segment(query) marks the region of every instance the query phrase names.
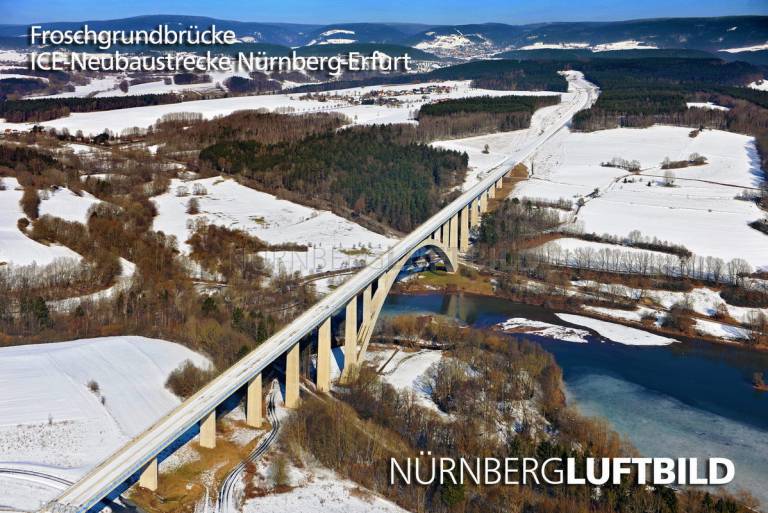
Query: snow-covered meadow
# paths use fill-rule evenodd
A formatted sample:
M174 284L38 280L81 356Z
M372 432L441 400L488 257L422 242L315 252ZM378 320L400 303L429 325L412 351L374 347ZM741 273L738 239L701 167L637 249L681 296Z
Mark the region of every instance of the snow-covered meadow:
M614 323L573 314L557 313L557 317L566 322L588 328L593 330L603 337L609 340L626 345L645 346L654 346L667 345L677 342L677 340L667 337L656 335L649 332Z
M642 289L616 284L601 284L597 282L588 280L574 281L573 283L578 289L596 290L607 294L614 295L620 298L639 302L644 299L650 300L654 304L664 309L669 309L676 305L685 305L691 310L699 315L711 317L716 315L719 310L724 310L728 316L741 323L747 323L753 317L762 313L768 314L768 309L736 306L728 304L715 290L703 287L695 288L688 292L681 292L651 289ZM648 310L641 307L639 307L638 312L644 312ZM640 321L639 315L630 320Z
M81 257L73 251L63 246L53 244L45 245L33 240L20 231L17 224L19 219L26 217L20 206L23 190L15 178L0 178L1 185L0 190L0 264L19 265L29 265L33 263L40 265L47 265L59 258L71 258L79 261ZM47 209L50 201L67 215L77 216L84 206L87 210L86 203L90 206L89 199L75 196L76 200L66 195L68 191L60 191L41 204L41 209Z
M690 129L664 126L655 126L647 129L620 129L583 133L561 131L543 145L528 164L532 171L531 179L519 185L514 194L519 197L540 198L552 200L563 198L576 202L582 197L585 203L574 220L582 223L584 231L625 237L637 229L647 238L656 238L685 246L696 255L719 257L726 261L736 258L744 259L756 268L768 267L768 237L749 227L749 223L765 216L753 202L736 199L743 191L752 191L763 184L753 137L707 129L695 137L689 137ZM665 171L660 168L663 159L682 160L695 152L708 158L705 165L673 170L674 186L665 186ZM640 161L640 175L633 175L620 168L602 167L599 163L609 161L614 157Z
M98 199L86 191L81 191L77 194L67 188L62 188L40 191L39 195L41 199L39 210L40 216L49 215L73 222L86 223L88 210L95 204L101 203Z
M288 272L299 272L304 275L353 267L361 260L369 261L377 255L387 250L396 240L373 232L330 212L306 207L242 185L233 179L216 177L185 182L174 178L168 192L154 198L158 213L154 221L153 229L176 237L181 250L188 253L190 249L186 243L196 220L229 228L243 230L269 244L295 243L309 246L308 252L282 251L267 252L262 255L275 270L281 266ZM191 193L196 185L204 188L207 194L198 196L178 196L179 187L185 188ZM199 200L200 214L187 214L187 204L193 197Z
M580 343L588 343L587 337L591 334L588 331L554 324L517 317L508 319L498 325L500 330L510 333L522 333L557 339L564 341Z
M163 386L170 372L187 359L202 367L210 365L207 359L175 343L135 336L120 336L55 343L0 348L0 468L30 470L72 481L78 478L112 452L146 429L181 401ZM54 497L62 489L43 478L33 480L9 473L0 475L0 504L23 510L36 510L41 503Z

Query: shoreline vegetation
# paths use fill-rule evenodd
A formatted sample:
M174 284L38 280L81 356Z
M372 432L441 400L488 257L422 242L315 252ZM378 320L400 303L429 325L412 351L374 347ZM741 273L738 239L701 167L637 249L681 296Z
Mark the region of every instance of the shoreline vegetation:
M704 334L682 333L678 330L663 327L606 315L602 315L592 310L582 309L580 304L563 300L563 296L549 296L543 294L539 296L502 294L492 283L494 274L461 266L457 273L451 274L441 271L426 271L420 274L425 276L421 279L411 280L396 285L391 294L396 295L421 295L455 293L479 296L542 307L553 313L559 312L576 314L641 330L658 335L669 336L688 341L702 340L727 346L737 346L759 351L768 351L768 347L761 345L754 345L732 340L727 340ZM618 309L619 305L611 305ZM697 318L707 319L702 316Z
M297 468L320 464L411 511L495 511L518 503L522 511L541 512L578 511L634 511L633 503L658 512L747 511L757 505L748 492L732 496L726 491L708 492L689 487L677 490L661 486L649 487L633 485L630 478L619 486L605 486L597 493L588 487L523 485L510 487L478 486L468 483L456 485L434 483L415 487L390 482L385 478L389 458L424 450L437 457L460 457L469 454L490 454L516 458L567 455L583 462L584 457L638 456L637 450L602 419L584 416L566 402L561 371L551 354L538 343L512 339L492 330L463 327L455 322L430 316L429 323L420 316L407 314L387 319L376 332L380 335L398 335L404 339L437 341L433 350L414 342L410 347L397 346L390 357L390 345L371 347L382 356L369 359L359 370L357 379L343 386L344 393L307 398L302 408L290 414L279 446ZM421 371L403 370L399 362L409 361L427 353L439 353L438 360Z

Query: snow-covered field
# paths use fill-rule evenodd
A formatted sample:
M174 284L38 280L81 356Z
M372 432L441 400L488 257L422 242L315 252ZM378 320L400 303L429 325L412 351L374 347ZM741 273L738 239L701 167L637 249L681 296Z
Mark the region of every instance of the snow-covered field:
M120 336L55 343L0 348L0 467L31 470L71 480L76 479L116 449L144 430L180 402L164 385L169 373L187 359L200 366L210 365L205 358L175 343L135 336ZM61 490L44 479L33 481L11 474L0 474L0 504L24 510L34 510ZM91 380L98 384L97 392L88 387Z
M189 248L185 241L189 238L193 219L205 219L206 223L243 230L269 244L296 243L311 246L308 252L275 251L264 254L265 259L276 268L282 264L287 272L299 272L303 275L351 267L360 259L369 260L389 248L396 240L375 233L330 212L305 207L241 185L234 180L216 177L185 182L177 179L172 180L169 192L154 198L158 211L152 229L176 236L181 250L188 252ZM178 187L186 187L191 193L195 184L206 188L207 195L180 197L176 195ZM196 197L200 204L200 214L192 215L186 213L187 205L191 197ZM345 254L365 247L371 254L367 255Z
M74 86L74 91L69 91L43 96L29 96L29 98L57 98L129 96L149 94L160 94L193 91L203 92L215 89L228 78L235 75L240 76L247 76L246 72L231 73L217 72L211 74L211 81L206 83L184 84L166 84L163 76L154 80L139 84L131 85L125 93L119 89L119 85L126 77L121 74L112 74L92 79L86 84Z
M759 51L768 50L768 41L767 43L745 47L741 47L724 49L718 50L722 52L733 53L754 52Z
M81 129L85 135L95 135L108 128L117 134L131 127L148 128L166 113L197 112L209 119L216 116L229 114L237 110L252 109L267 109L271 111L290 109L297 113L305 113L323 111L335 111L345 114L356 124L373 124L413 122L410 115L423 104L443 99L477 96L500 96L531 93L511 91L500 91L471 88L469 81L448 81L425 84L416 84L385 86L372 86L338 90L325 93L352 96L358 96L373 90L409 92L398 97L404 103L396 107L373 105L353 105L343 100L331 100L323 102L312 100L301 100L299 94L257 95L193 101L163 105L85 113L74 113L67 117L40 123L45 126L60 129L67 128L73 133ZM445 86L451 89L447 92L433 92L424 94L413 90L430 86ZM33 125L1 122L0 129L29 130Z
M603 337L612 341L626 345L647 346L653 346L668 345L677 341L674 339L657 335L641 330L618 324L573 314L557 313L557 317L566 322L586 327L595 331Z
M87 212L91 206L101 201L86 191L76 194L67 188L57 188L38 192L41 199L39 210L40 215L49 215L69 221L77 222L85 224L87 221Z
M730 109L726 107L715 104L711 102L687 102L686 105L689 108L701 108L711 110L716 110L729 111Z
M664 126L655 126L647 129L620 129L583 133L561 131L541 147L532 161L533 177L517 187L514 195L555 200L584 198L586 202L575 219L583 223L584 231L625 237L635 229L645 236L683 245L697 255L720 257L726 261L741 257L757 268L768 267L768 238L747 224L765 215L754 203L735 199L744 189L755 189L763 183L753 137L707 129L694 138L689 137L690 129ZM664 172L659 166L664 159L681 160L696 152L707 158L708 164L674 170L674 187L662 186ZM639 161L642 169L640 176L634 176L621 169L600 166L601 162L609 161L614 157ZM596 188L599 195L595 198L589 198Z
M19 230L17 224L18 220L26 217L19 203L24 192L15 178L0 178L5 190L0 186L0 264L28 265L34 262L40 265L46 265L58 258L71 258L80 261L80 255L61 245L45 245L37 242L28 237ZM79 201L60 201L55 198L64 192L55 195L50 201L58 202L59 206L66 204L65 210L74 216L76 211L84 205Z
M517 48L521 50L564 49L588 49L594 52L626 50L658 49L654 45L635 40L626 40L594 45L584 42L542 43L544 42L537 42Z
M715 337L727 340L731 340L742 341L750 338L750 332L746 329L717 322L700 319L695 319L695 328L698 333Z

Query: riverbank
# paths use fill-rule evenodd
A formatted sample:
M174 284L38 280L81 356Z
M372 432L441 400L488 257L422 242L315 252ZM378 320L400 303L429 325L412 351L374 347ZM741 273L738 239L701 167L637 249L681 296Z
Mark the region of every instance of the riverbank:
M538 289L535 295L527 294L515 294L500 289L497 285L497 279L501 274L462 265L458 272L451 274L441 271L426 271L415 275L409 280L397 284L392 293L418 295L440 293L456 293L469 294L538 306L564 313L574 314L649 332L661 336L672 337L679 340L692 341L702 340L727 346L743 348L768 354L768 346L752 344L737 340L721 338L705 333L700 332L693 334L666 327L656 322L636 322L627 316L607 315L601 314L599 310L584 308L587 302L594 302L594 298L581 296L572 289L569 294L553 295L546 292L547 284L528 280L525 284ZM601 298L602 307L621 310L626 306L620 303L612 304ZM691 321L713 322L708 317L689 312ZM737 329L744 329L739 326L723 323L721 325ZM658 307L660 311L669 311Z

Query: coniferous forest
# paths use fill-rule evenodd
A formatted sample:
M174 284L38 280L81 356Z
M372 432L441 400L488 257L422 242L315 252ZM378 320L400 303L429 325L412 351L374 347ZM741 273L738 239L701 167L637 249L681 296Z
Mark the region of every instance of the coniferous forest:
M467 156L454 151L438 149L416 142L416 129L411 126L386 126L360 127L315 135L301 141L267 145L254 141L225 142L212 145L201 152L200 159L223 172L239 174L256 181L261 187L271 191L286 189L311 197L317 197L387 222L397 230L410 230L426 219L444 203L442 191L460 183L467 168Z

